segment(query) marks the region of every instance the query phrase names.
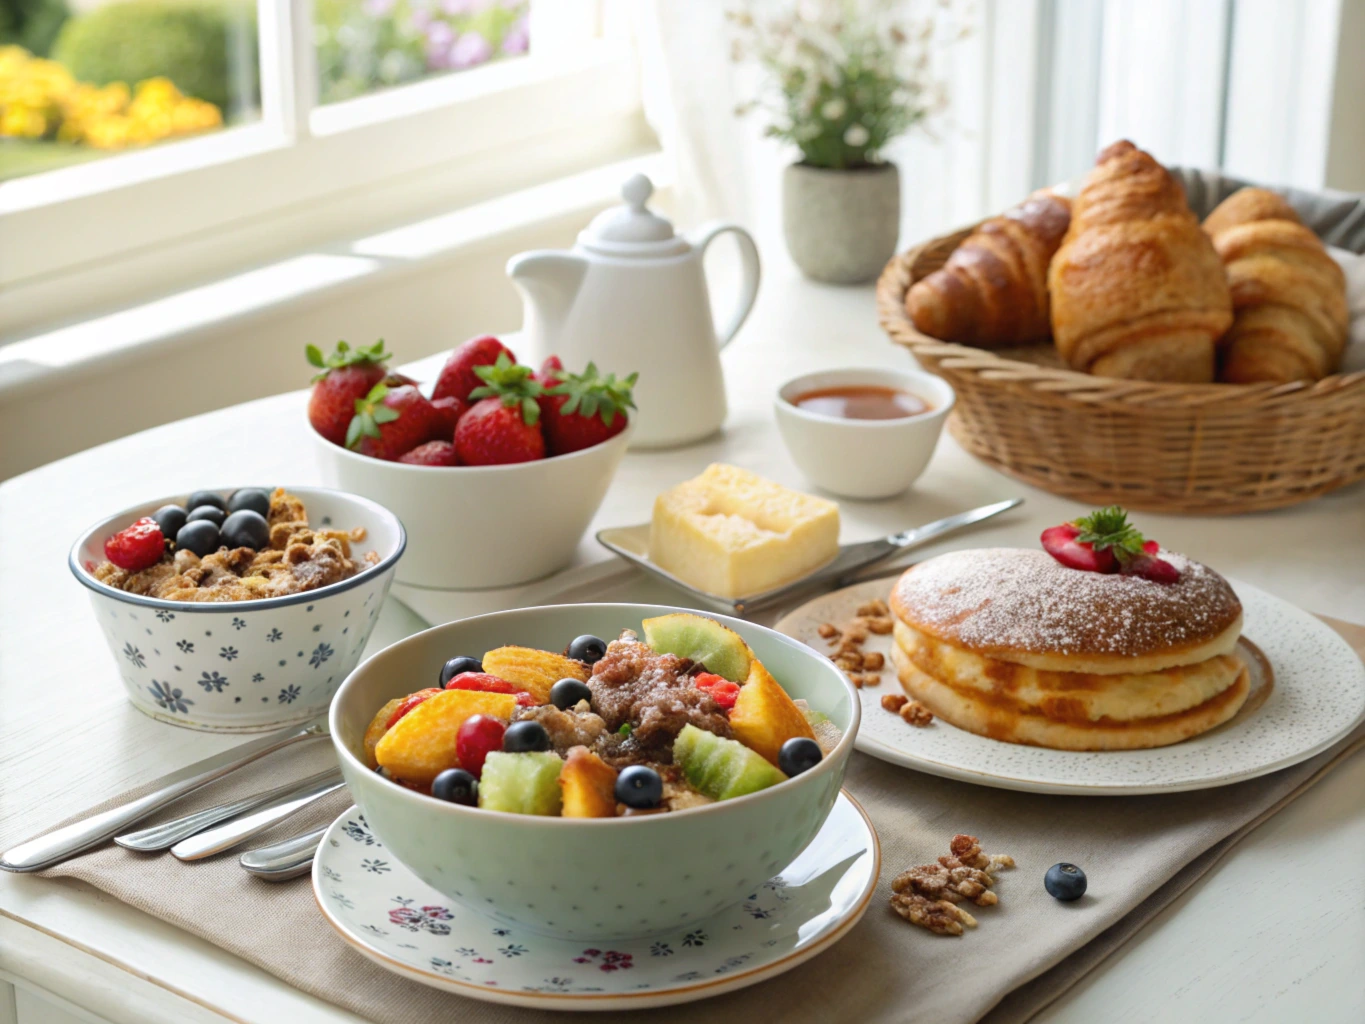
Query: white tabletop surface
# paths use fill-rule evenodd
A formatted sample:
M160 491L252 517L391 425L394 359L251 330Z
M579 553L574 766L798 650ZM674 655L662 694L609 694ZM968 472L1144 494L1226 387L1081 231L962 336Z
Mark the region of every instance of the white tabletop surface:
M302 391L186 420L93 449L0 484L0 821L9 837L31 834L81 809L239 741L160 725L130 707L82 589L68 574L64 558L75 535L92 520L150 497L208 486L315 482L318 478L307 437ZM1365 1021L1365 759L1357 756L1252 835L1219 866L1041 1018L1054 1024L1099 1021ZM0 973L27 980L109 1020L141 1024L230 1020L305 1024L355 1019L198 940L83 886L0 873ZM628 456L593 528L645 520L655 492L718 459L738 463L792 486L807 487L781 445L769 410L780 380L808 370L841 365L910 365L909 356L889 343L876 326L871 290L811 286L781 266L766 280L753 318L724 356L732 411L723 435L684 450ZM1148 535L1313 611L1365 623L1365 488L1357 486L1295 509L1243 517L1137 517ZM1079 514L1079 506L1018 484L972 460L945 435L929 469L910 493L880 503L842 503L845 540L863 539L1015 494L1027 498L1025 507L942 547L1035 543L1041 528ZM424 626L416 616L390 599L369 647L373 651ZM581 560L605 557L585 540Z

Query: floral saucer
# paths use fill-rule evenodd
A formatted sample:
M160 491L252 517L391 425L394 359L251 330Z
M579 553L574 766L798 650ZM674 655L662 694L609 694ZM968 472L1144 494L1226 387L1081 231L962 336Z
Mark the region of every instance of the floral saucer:
M354 806L329 827L315 857L312 876L315 897L326 919L346 941L384 968L433 987L490 1002L555 1009L644 1008L688 1002L743 988L791 969L837 942L856 924L867 908L879 874L880 850L876 833L861 806L841 792L821 832L782 874L764 883L745 900L704 921L640 939L614 940L598 948L579 940L556 939L503 924L445 898L389 856Z

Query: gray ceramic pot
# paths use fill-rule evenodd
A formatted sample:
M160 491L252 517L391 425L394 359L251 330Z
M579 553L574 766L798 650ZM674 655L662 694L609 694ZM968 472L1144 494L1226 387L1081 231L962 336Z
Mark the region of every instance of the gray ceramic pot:
M795 163L785 169L783 192L783 224L788 251L803 273L814 280L845 285L873 280L896 251L900 214L899 176L895 164L887 163L856 170L830 170Z

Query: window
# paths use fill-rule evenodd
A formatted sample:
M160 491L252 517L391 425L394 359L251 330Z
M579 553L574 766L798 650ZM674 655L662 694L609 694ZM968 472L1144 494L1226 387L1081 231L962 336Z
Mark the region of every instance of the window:
M67 13L56 29L17 38L0 23L0 337L14 338L53 321L113 308L297 251L379 229L639 153L655 144L642 119L635 53L626 34L611 32L613 0L24 0L24 10L52 3ZM197 12L171 35L193 59L164 44L147 45L148 58L135 64L123 39L147 40L146 11ZM75 43L93 23L105 33L79 62ZM42 125L29 111L40 105Z

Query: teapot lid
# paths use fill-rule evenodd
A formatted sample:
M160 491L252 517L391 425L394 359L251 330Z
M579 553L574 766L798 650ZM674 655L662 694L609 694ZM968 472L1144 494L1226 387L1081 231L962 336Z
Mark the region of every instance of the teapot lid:
M626 204L603 211L579 234L579 243L586 248L607 255L627 257L652 257L676 255L691 248L685 240L677 236L670 221L648 209L646 205L655 188L647 175L636 173L623 184L621 192Z

